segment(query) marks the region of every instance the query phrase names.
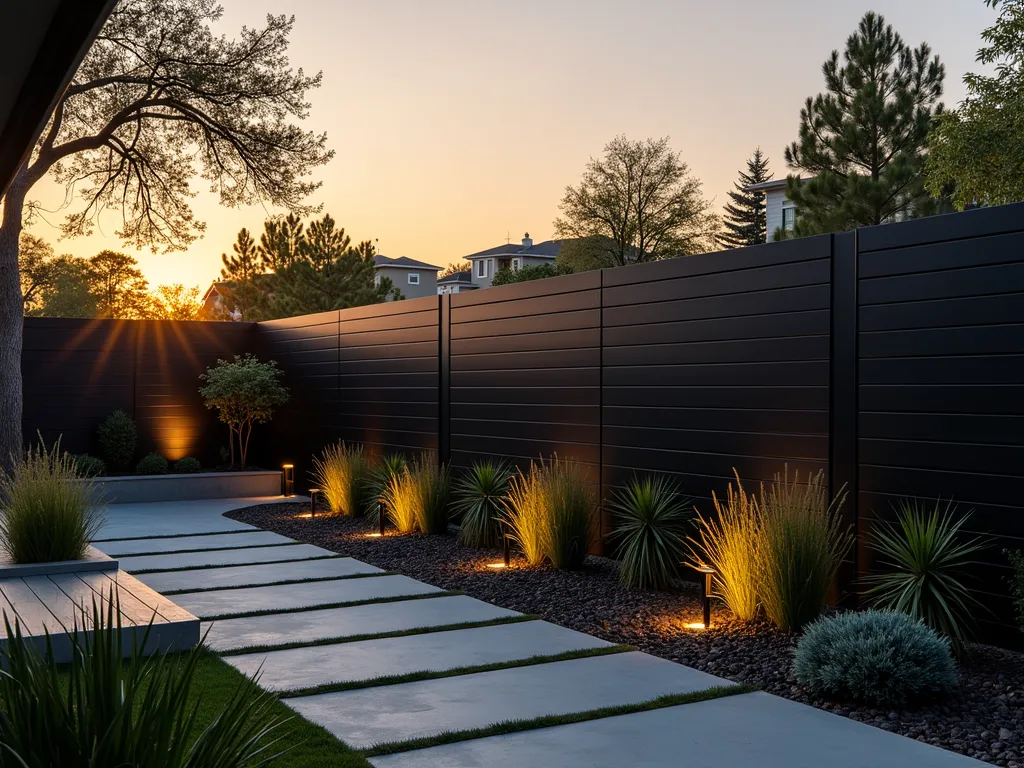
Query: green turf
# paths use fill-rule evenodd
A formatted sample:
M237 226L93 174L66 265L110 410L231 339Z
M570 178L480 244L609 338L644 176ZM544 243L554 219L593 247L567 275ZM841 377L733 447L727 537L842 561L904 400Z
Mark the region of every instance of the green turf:
M182 589L164 590L160 593L165 596L171 596L181 594L190 594L214 591L223 591L235 589L241 589L270 586L277 586L294 584L366 578L396 575L403 575L399 571L381 571L380 572L358 573L338 576L336 575L264 582L233 585Z
M292 690L278 694L283 698L292 698L319 694L396 685L427 680L433 680L473 674L553 663L577 659L617 654L634 651L634 647L626 645L615 645L602 647L567 651L558 654L538 655L522 659L487 664L463 666L441 671L422 671L403 674L388 675L362 680L338 683L331 683L300 689Z
M417 627L412 629L324 638L313 641L298 641L276 644L254 645L219 651L220 656L234 656L258 652L265 652L294 649L294 648L332 645L409 636L438 632L511 624L539 620L537 616L525 614L488 620L457 623L434 626Z
M749 692L755 689L744 685L715 687L686 694L673 694L634 704L600 708L562 715L549 715L531 719L506 721L477 729L442 733L435 736L377 744L362 753L371 757L385 755L470 740L568 724L692 703ZM680 765L685 765L685 757L680 757Z
M271 763L274 768L370 768L370 764L360 753L348 748L322 728L302 718L280 701L274 701L268 714L272 717L289 719L274 733L280 740L273 750L288 749L284 755ZM223 709L239 685L254 685L234 668L211 653L205 653L199 664L192 696L199 700L196 728L197 732L208 725Z
M160 568L156 568L136 569L129 572L133 575L140 575L161 572L173 572L199 570L207 570L219 568L237 567L240 565L265 565L294 562L309 562L317 560L332 559L342 556L337 554L332 553L327 555L310 558L276 560L256 563L227 563L211 565L196 565L171 568L164 567Z
M330 603L307 606L296 608L281 609L275 608L233 613L229 613L203 616L199 617L205 621L223 620L256 616L297 613L334 608L407 601L461 595L465 593L458 590L450 590L402 596L385 597L354 601Z

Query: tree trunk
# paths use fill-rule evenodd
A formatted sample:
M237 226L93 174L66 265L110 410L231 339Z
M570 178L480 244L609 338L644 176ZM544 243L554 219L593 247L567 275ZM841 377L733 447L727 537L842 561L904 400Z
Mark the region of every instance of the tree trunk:
M14 457L20 456L23 449L22 426L22 386L21 363L23 319L23 301L21 291L18 258L24 200L30 185L27 170L23 167L12 182L4 200L3 218L0 222L0 466L9 468Z

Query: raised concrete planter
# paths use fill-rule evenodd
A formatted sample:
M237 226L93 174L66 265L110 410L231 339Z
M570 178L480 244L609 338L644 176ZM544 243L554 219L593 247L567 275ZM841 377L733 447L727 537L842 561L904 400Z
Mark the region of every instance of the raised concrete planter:
M118 560L114 559L92 546L88 546L85 558L79 560L42 563L21 564L13 563L7 554L0 552L0 579L17 578L28 576L101 571L118 571Z
M281 495L282 481L280 471L240 471L236 472L218 472L140 476L117 476L96 478L94 482L103 492L107 503L140 503L225 498L264 497Z

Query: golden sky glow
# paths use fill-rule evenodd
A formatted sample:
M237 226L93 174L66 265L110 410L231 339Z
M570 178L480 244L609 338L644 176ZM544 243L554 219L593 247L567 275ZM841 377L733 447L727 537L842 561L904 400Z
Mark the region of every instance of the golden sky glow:
M868 7L884 14L911 46L927 40L947 66L945 103L954 105L963 96L962 74L973 69L980 31L996 17L980 0L736 0L715 3L675 0L224 0L223 32L232 36L242 24L258 25L267 13L295 13L291 63L309 72L323 70L324 86L312 96L311 130L326 130L337 157L317 175L325 183L315 197L356 240L377 238L382 254L410 257L441 265L530 232L536 242L550 237L563 187L576 181L586 161L617 133L639 138L668 135L720 207L740 167L757 144L767 153L777 176L785 176L782 148L794 138L803 99L822 90L821 65L832 49L840 47ZM202 191L193 205L209 229L185 254L135 253L151 283L209 284L241 226L261 231L265 209L225 210ZM118 221L111 216L93 237L56 242L58 213L45 213L32 231L54 243L56 250L89 257L103 248L125 250L114 236ZM64 191L44 181L33 192L50 211L59 207Z

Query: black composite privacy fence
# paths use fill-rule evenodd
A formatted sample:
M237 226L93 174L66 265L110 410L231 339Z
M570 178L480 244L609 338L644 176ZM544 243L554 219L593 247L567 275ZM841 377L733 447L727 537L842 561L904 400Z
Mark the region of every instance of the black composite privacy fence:
M972 584L991 612L978 615L989 637L1010 641L1013 621L1003 549L1024 546L1024 205L1009 206L452 295L345 310L256 324L251 333L217 328L226 347L251 348L282 365L295 397L270 426L256 432L254 449L268 467L292 460L303 478L312 454L338 439L364 444L371 453L434 451L458 468L484 457L504 457L520 465L551 454L575 459L605 496L636 473L665 473L704 510L712 492L723 493L735 470L748 483L768 481L778 472L826 473L831 489L849 492L845 513L858 539L841 587L848 596L857 590L857 577L876 569L868 542L877 519L893 519L893 505L903 498L954 499L962 512L973 511L967 530L992 537L990 550L971 569ZM48 398L40 394L30 401L25 424L30 428ZM62 417L80 425L85 401L63 407ZM597 550L611 525L606 518L594 521ZM107 360L113 371L124 353L114 350ZM179 399L198 398L183 389Z

